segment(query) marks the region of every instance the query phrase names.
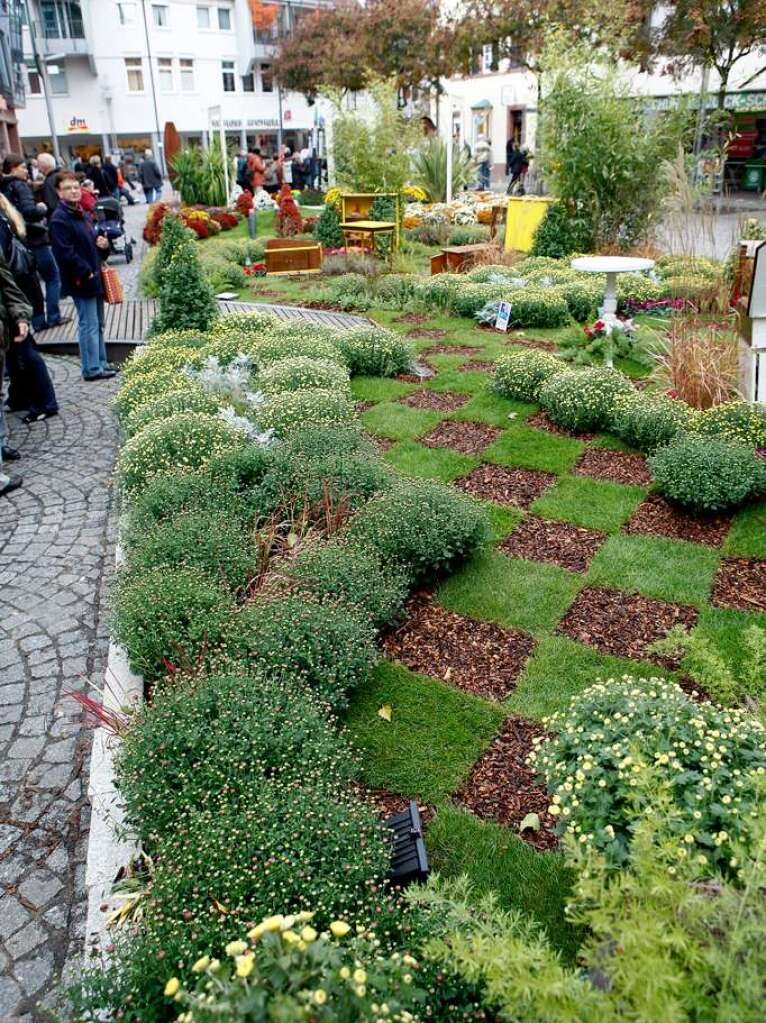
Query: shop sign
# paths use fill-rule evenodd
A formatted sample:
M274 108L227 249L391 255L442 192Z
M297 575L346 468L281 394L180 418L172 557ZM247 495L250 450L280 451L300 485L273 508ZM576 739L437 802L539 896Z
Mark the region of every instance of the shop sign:
M67 126L67 132L89 132L89 127L85 118L75 117L71 118Z
M239 130L243 128L279 128L279 122L277 118L265 118L250 118L244 121L241 119L224 119L223 124L225 129L230 130ZM215 119L211 121L211 126L215 129L220 128L220 119ZM285 111L284 120L290 120L290 111Z

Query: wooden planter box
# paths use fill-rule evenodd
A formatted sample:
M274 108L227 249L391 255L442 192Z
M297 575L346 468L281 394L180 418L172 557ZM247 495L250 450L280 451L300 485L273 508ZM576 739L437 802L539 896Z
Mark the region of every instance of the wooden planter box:
M266 242L265 251L266 275L280 275L317 273L321 272L322 252L321 243L313 241L286 238L282 239L270 239Z
M497 246L491 243L479 243L470 245L447 247L440 253L431 257L431 275L447 272L454 273L466 272L472 268L480 255L485 255L497 249Z

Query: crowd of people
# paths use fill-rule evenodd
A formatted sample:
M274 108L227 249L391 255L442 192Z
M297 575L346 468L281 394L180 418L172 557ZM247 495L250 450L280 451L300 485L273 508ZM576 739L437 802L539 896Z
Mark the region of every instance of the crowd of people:
M305 147L299 151L292 152L288 146L282 146L275 154L264 156L260 148L253 146L246 150L240 150L237 161L237 185L255 194L261 188L270 194L278 192L284 183L296 189L318 188L321 182L323 170L323 162L319 157L316 149Z
M111 379L118 370L107 362L104 334L102 267L110 252L110 240L95 218L98 200L106 197L136 203L133 192L142 187L147 204L158 199L164 179L150 149L136 168L114 156L79 158L71 170L58 166L53 156L45 152L28 161L22 154L9 154L3 161L0 183L0 497L22 486L22 477L7 471L22 455L8 443L6 412L15 412L27 426L56 416L59 410L55 390L47 366L35 343L35 333L71 320L61 312L60 298L71 297L77 317L82 379L91 382Z

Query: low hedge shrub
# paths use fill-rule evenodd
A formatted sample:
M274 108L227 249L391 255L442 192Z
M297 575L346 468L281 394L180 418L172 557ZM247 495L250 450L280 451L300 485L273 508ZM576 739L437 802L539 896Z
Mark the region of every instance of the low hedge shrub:
M754 497L766 493L766 463L758 458L750 447L722 439L685 434L677 436L650 459L649 466L656 483L670 500L696 512L716 512L735 507Z
M298 587L318 599L345 603L363 613L378 630L393 627L401 620L408 587L407 575L395 566L385 565L374 551L337 541L311 545L302 551L286 568L286 575L297 582Z
M695 431L708 436L717 436L758 449L766 449L766 407L758 403L743 401L731 401L712 407L700 413L696 418L694 424Z
M498 394L508 399L532 402L538 401L541 387L547 380L566 369L565 365L553 355L545 351L517 348L498 358L491 388Z
M214 417L197 412L181 412L167 419L150 423L123 446L117 462L117 477L123 493L130 499L136 496L153 478L178 471L192 472L229 448L245 444L245 434Z
M415 298L418 303L430 308L446 311L451 308L454 299L460 290L467 283L463 275L443 273L429 278L421 279L416 286Z
M643 392L621 393L615 400L609 426L610 430L632 447L650 453L670 442L679 432L689 429L694 419L694 411L683 402L660 395L648 395Z
M317 388L349 393L349 375L347 370L336 362L331 360L310 358L305 356L298 356L272 363L261 370L256 381L258 389L271 396L282 392Z
M129 438L151 423L169 418L180 413L201 413L211 416L216 416L222 406L222 398L205 390L200 386L193 390L169 391L138 406L124 421L123 428L125 435Z
M227 651L235 657L241 656L268 672L292 678L306 685L322 702L335 709L345 706L348 694L365 680L377 660L373 628L368 620L349 608L323 604L297 596L286 596L268 600L260 600L243 608L232 623L227 643Z
M414 274L385 274L380 277L376 284L375 293L376 304L388 309L402 310L415 298L418 276Z
M574 432L588 432L607 428L611 421L615 402L620 395L631 393L633 389L628 379L617 371L604 368L586 368L566 371L552 376L540 387L539 398L541 404L552 420L558 425Z
M297 333L284 334L278 331L273 331L250 344L248 352L253 358L257 368L261 371L272 364L290 358L301 357L336 362L340 365L346 365L336 341L323 335L314 335L307 333L303 336Z
M530 286L502 295L512 304L511 323L514 327L553 328L565 325L569 319L569 310L565 296L557 288L543 289Z
M479 310L490 301L498 301L502 296L502 285L495 283L476 283L464 282L455 292L450 301L450 310L458 315L466 317L474 317Z
M161 367L140 375L129 381L124 382L113 400L113 408L118 419L123 422L142 404L154 400L164 393L172 391L196 392L199 386L186 374L175 369Z
M635 776L650 768L664 785L672 802L666 812L671 835L676 839L679 858L696 857L703 870L720 869L728 873L738 843L747 841L750 815L759 801L758 773L766 771L766 728L749 713L692 700L674 683L662 679L638 680L628 676L595 684L577 696L566 711L545 720L546 729L554 735L541 743L531 759L545 776L553 799L549 810L561 821L561 829L603 852L613 864L622 865L629 859L633 825L645 809L641 790L630 783Z
M354 404L348 394L324 388L314 388L298 391L283 392L272 395L266 403L257 410L258 423L262 430L273 430L278 437L284 437L292 430L302 427L308 423L319 425L339 425L353 422L356 417Z
M413 584L435 573L445 572L488 539L488 522L485 512L478 504L433 481L394 481L389 492L373 498L356 514L347 527L346 535L353 544L375 551L383 564L399 566Z
M167 664L192 666L208 649L215 648L221 641L234 608L231 596L200 569L180 567L171 572L162 567L138 571L121 570L117 572L111 600L111 633L118 643L125 647L132 668L150 681L165 675Z
M565 299L570 314L578 323L582 323L593 318L603 298L603 292L600 286L591 282L575 281L558 285L556 291Z
M493 283L503 279L509 282L513 280L521 280L521 276L517 271L517 265L511 266L503 264L485 264L473 268L464 275L467 280L473 283Z
M373 325L356 327L336 334L335 342L342 354L351 375L390 376L409 371L413 357L411 348L398 333Z

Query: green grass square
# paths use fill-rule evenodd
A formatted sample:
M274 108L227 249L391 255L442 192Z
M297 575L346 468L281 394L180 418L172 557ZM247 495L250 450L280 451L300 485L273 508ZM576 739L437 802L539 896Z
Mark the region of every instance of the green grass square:
M560 474L571 469L584 450L585 445L578 440L557 436L520 424L514 423L482 453L485 461Z
M409 797L429 802L442 802L460 786L501 725L505 715L501 708L440 681L413 674L402 666L384 661L373 673L369 681L354 694L346 719L353 740L361 752L363 780L372 787L382 787ZM391 722L386 722L378 713L379 708L386 704L391 706Z
M530 509L534 514L551 519L568 521L582 527L596 529L611 533L617 532L629 518L646 493L646 488L590 479L585 477L564 477L536 501Z
M533 404L514 401L500 397L485 389L472 397L470 401L454 412L450 414L448 418L464 421L475 421L502 428L507 428L515 421L521 420L532 414L539 407ZM513 420L509 418L510 413L515 415Z
M719 560L719 553L711 548L691 543L659 537L628 534L621 534L607 540L591 562L587 577L589 585L614 588L629 592L637 592L649 597L682 604L698 606L708 601Z
M388 378L369 376L358 376L351 379L351 389L353 397L357 400L378 402L385 401L392 401L417 389L417 385Z
M466 362L469 357L463 354L439 353L435 353L428 356L428 361L437 371L437 378L443 374L453 373L457 371L459 366ZM443 339L435 340L430 338L426 347L430 347L439 343L452 343ZM434 378L429 378L430 384Z
M489 375L481 371L460 371L455 369L440 371L436 376L425 381L427 387L436 391L451 391L473 395L477 395L485 391ZM446 356L442 358L459 359L461 364L466 361L467 356Z
M466 811L450 805L440 808L428 828L428 850L434 869L447 878L467 876L476 895L494 894L502 908L516 910L535 919L541 924L554 947L561 952L566 962L574 962L581 936L577 928L566 921L564 910L574 878L560 853L537 851L508 829L490 821L483 821Z
M439 412L416 409L394 402L383 402L363 413L361 419L365 428L372 434L395 440L414 439L432 430L443 417Z
M619 678L627 674L640 678L671 677L672 673L653 664L604 655L564 637L548 636L542 638L528 661L515 689L504 705L516 713L526 717L538 720L566 709L571 699L599 679Z
M493 504L489 502L479 502L487 513L490 522L491 542L495 545L512 533L524 516L523 512L518 508Z
M461 570L443 582L437 590L436 598L440 604L449 610L537 634L550 630L556 625L570 605L582 582L581 578L557 566L509 558L497 551L483 551L477 553Z
M384 459L409 476L440 480L444 482L448 482L468 472L481 462L479 458L464 455L447 448L429 448L410 440L404 440L398 442L384 454Z
M736 556L756 558L766 558L766 501L760 501L746 506L735 515L733 522L725 543L726 553Z
M729 669L737 677L747 670L750 654L742 639L744 631L754 625L766 631L766 613L746 612L729 609L707 607L702 609L694 631L696 635L704 637L710 644L717 655L721 657ZM689 667L685 663L681 667Z

